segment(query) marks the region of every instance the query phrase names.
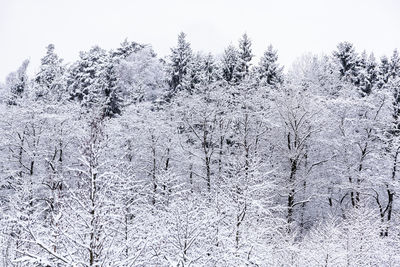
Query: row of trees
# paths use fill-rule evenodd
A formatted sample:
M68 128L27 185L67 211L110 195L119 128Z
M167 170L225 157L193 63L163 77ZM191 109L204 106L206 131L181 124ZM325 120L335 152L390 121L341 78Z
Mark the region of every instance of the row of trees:
M159 60L150 46L124 41L118 49L106 51L97 46L81 54L78 61L66 66L55 53L53 45L49 45L39 71L32 80L26 76L27 62L9 76L3 89L0 122L0 208L2 266L332 266L397 265L399 261L398 168L399 146L399 109L400 63L396 50L390 59L384 57L378 64L372 55L357 54L350 43L341 43L331 56L306 55L296 61L285 76L277 60L277 51L270 45L257 65L252 65L251 40L244 34L237 47L229 46L220 58L193 52L184 34L179 34L177 45L166 60Z

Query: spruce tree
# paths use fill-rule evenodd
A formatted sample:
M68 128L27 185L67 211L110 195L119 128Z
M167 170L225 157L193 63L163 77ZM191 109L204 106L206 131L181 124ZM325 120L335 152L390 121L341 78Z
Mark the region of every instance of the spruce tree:
M278 58L277 51L273 49L273 45L269 45L267 50L264 53L260 60L257 70L259 83L263 85L277 86L283 83L283 68L277 62Z
M370 93L371 92L373 87L377 85L378 79L378 68L377 63L375 59L375 57L373 53L371 53L367 60L366 66L367 80L368 84L367 82L366 92Z
M397 50L396 48L393 52L389 65L389 74L391 78L395 79L396 77L400 77L400 58Z
M364 51L361 55L361 56L357 63L358 72L357 79L355 82L355 85L358 86L361 91L362 94L370 94L373 86L374 86L377 80L377 68L375 59L373 54L371 54L368 58L366 51Z
M340 42L337 47L337 51L333 51L333 55L336 60L339 67L340 76L343 80L354 83L357 81L358 69L358 56L352 44L348 42Z
M114 117L121 114L121 110L122 100L119 93L118 80L114 62L110 58L104 67L102 74L102 81L104 81L103 86L103 90L105 101L103 108L103 117Z
M389 60L386 56L382 56L384 57L381 57L381 61L379 67L378 76L378 87L381 88L386 84L388 83L390 76L390 71L391 69Z
M99 83L101 83L100 76L101 78L102 69L107 61L107 52L103 49L98 46L95 46L89 50L91 51L80 53L80 58L71 69L69 78L71 90L71 95L73 99L77 99L81 101L83 105L90 107L94 102L97 102L97 98L101 95Z
M203 60L203 55L199 53L196 53L193 57L188 68L188 71L186 75L188 80L190 84L188 89L192 92L201 84L202 80L203 65L204 59Z
M229 45L225 50L223 55L222 62L222 73L223 77L227 82L231 83L235 83L237 82L238 72L239 58L239 54L237 50L233 45Z
M377 63L375 57L373 53L371 53L368 59L366 69L367 67L368 78L371 85L372 86L377 83L378 77L378 68Z
M178 43L176 47L171 49L170 62L169 66L170 68L170 76L171 74L170 83L171 89L173 92L185 89L189 89L190 86L187 75L189 72L190 65L192 60L192 50L190 46L190 43L186 41L186 34L182 32L178 35Z
M244 79L249 73L250 67L250 61L252 60L253 56L251 47L252 43L245 32L239 41L239 45L238 56L239 59L237 71L237 80L240 81Z
M208 55L204 57L203 62L203 78L201 78L207 82L207 83L211 83L221 78L219 76L219 69L212 54L210 52Z
M129 42L126 38L120 45L120 47L116 49L117 50L111 52L112 57L117 58L124 59L126 58L133 53L135 53L144 48L146 46L135 42Z
M204 55L198 52L193 58L189 69L188 78L190 81L190 90L198 92L203 90L213 83L219 79L219 70L212 55L213 54Z
M26 72L29 64L29 60L24 60L22 64L17 71L13 72L10 73L6 78L6 87L9 91L10 93L10 97L8 103L12 105L16 105L16 99L22 97L22 96L26 89L28 85L28 77Z
M46 54L41 60L41 64L39 72L35 75L36 92L39 97L53 93L59 96L60 94L59 90L63 90L62 86L63 86L61 79L62 79L65 70L62 65L62 61L54 51L55 47L53 44L49 44L46 48L47 50Z
M82 105L88 108L98 107L102 106L103 116L111 117L121 113L121 102L118 87L118 78L115 69L116 62L108 52L95 45L89 52L81 52L80 56L81 58L72 68L70 78L71 82L70 86L72 90L71 95L73 99L78 99Z

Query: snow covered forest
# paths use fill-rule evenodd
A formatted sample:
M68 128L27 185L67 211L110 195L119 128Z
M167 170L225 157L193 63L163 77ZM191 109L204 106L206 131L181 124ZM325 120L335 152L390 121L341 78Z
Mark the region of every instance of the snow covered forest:
M398 164L400 160L400 57L398 52L379 58L370 53L359 51L349 42L342 42L328 55L303 55L288 68L283 69L278 58L278 48L266 45L265 53L255 58L250 37L245 34L218 55L193 51L188 37L181 32L169 56L160 59L150 45L125 40L120 46L108 51L96 46L82 53L76 62L64 62L52 43L44 49L40 67L35 75L27 75L28 60L8 76L0 88L0 251L1 266L311 266L400 266L400 176Z

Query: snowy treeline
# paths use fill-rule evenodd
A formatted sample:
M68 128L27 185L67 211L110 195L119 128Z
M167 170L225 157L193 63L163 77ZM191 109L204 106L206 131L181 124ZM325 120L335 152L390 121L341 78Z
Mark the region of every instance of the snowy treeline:
M169 57L160 60L149 45L124 41L119 48L107 51L97 46L80 54L79 60L66 65L56 53L54 45L49 45L35 77L27 77L28 61L8 75L0 94L0 230L1 266L400 266L400 216L398 163L400 159L400 58L396 50L389 56L376 60L373 54L357 53L351 43L341 42L333 53L325 56L303 55L286 73L278 62L277 50L270 45L255 63L251 41L245 33L236 46L230 44L220 56L193 52L185 34L181 33Z

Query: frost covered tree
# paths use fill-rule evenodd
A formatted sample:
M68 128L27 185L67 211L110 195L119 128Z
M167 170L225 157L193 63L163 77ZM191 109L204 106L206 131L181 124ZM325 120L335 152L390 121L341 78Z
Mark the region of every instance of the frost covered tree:
M354 83L360 90L362 94L370 94L374 86L376 85L378 78L377 64L375 60L375 58L373 54L367 55L366 51L364 51L361 55L357 64L358 70L358 74L356 79Z
M110 57L109 53L98 46L94 46L89 52L80 52L80 59L72 66L68 80L70 90L72 99L76 99L80 101L83 106L89 109L96 106L103 106L104 116L111 117L121 113L121 100L120 91L118 85L118 79L116 71L116 64L114 59Z
M151 46L127 41L109 52L97 46L85 52L65 70L52 45L48 46L38 73L30 81L26 71L27 62L17 71L11 74L1 89L5 93L0 104L0 266L8 266L266 266L396 266L399 261L399 165L400 145L400 96L399 57L396 52L377 63L372 53L357 54L350 43L341 43L332 55L302 55L285 74L279 64L276 50L271 45L260 59L260 64L252 68L251 42L245 34L237 47L228 46L220 57L191 50L184 34L180 34L169 62L159 59ZM58 98L58 92L68 92L72 98Z
M390 77L394 79L400 76L400 57L396 48L393 52L393 53L390 60L390 67L389 65L390 71Z
M116 49L117 50L111 52L112 57L123 59L127 58L129 56L133 53L137 53L138 52L146 46L135 42L129 42L126 38L120 45L120 47Z
M381 88L386 84L388 83L390 76L390 62L387 56L383 56L382 58L381 56L380 63L378 69L378 80L379 78L378 84L379 88Z
M65 69L63 65L62 66L62 61L54 51L55 47L53 44L49 44L46 48L47 49L46 54L41 60L40 70L36 75L34 79L35 83L37 97L42 97L55 98L55 100L61 100L63 93L65 93L64 75Z
M6 89L10 95L8 100L9 104L14 105L17 103L18 98L21 98L28 87L28 78L26 73L28 65L29 65L29 60L25 60L16 72L11 72L6 78L6 83L5 85Z
M238 80L242 80L249 74L250 68L250 61L251 61L253 57L251 45L252 45L251 41L245 32L239 41L239 45L238 54L239 61L237 69L237 78Z
M178 42L177 46L171 49L171 54L169 58L170 62L169 65L170 71L169 69L170 75L170 84L172 92L186 89L190 90L189 85L188 77L187 76L189 69L188 69L192 60L192 50L189 43L186 39L186 34L182 32L178 36Z
M102 90L104 94L105 98L105 102L103 105L103 116L108 117L114 117L121 114L122 110L122 100L120 94L120 89L118 86L118 78L115 63L111 60L105 65L104 69L100 78L103 80L103 84L98 86L102 86Z
M203 71L201 79L206 83L212 83L221 79L220 68L217 63L214 57L210 52L209 54L208 54L204 57L203 62Z
M333 52L333 56L336 60L339 68L340 77L346 81L353 83L357 81L356 80L358 75L358 55L355 50L352 43L347 42L342 42L337 45L337 50Z
M259 82L263 85L268 85L274 87L278 86L283 83L283 67L279 66L278 61L277 63L278 58L277 51L273 49L272 45L270 45L261 58L258 65L257 69L256 69Z
M100 46L95 46L87 52L80 52L80 59L74 64L70 70L69 82L69 86L71 91L71 98L81 100L83 105L89 106L96 102L101 95L101 90L98 85L99 82L103 82L100 78L101 73L102 75L103 68L107 61L107 52L99 47Z
M229 45L224 51L224 53L222 59L222 75L224 79L225 80L229 83L233 84L237 82L238 72L239 59L239 55L237 50L233 45Z
M321 167L327 160L323 157L319 157L317 148L318 144L315 137L320 130L320 126L313 117L317 116L316 99L312 100L311 95L296 90L296 88L290 88L289 94L281 98L278 109L279 119L281 125L278 129L282 132L278 135L283 137L278 144L278 148L280 155L276 157L283 160L281 164L282 171L281 184L284 189L286 208L287 231L290 233L297 226L304 227L303 219L305 206L312 200L313 196L308 189L314 184L309 182L309 178L317 168Z
M149 47L145 47L138 51L131 54L127 57L119 62L117 66L118 86L121 92L124 106L137 102L153 100L162 95L165 90L166 85L165 82L165 74L164 67L160 61L155 56L153 50Z

